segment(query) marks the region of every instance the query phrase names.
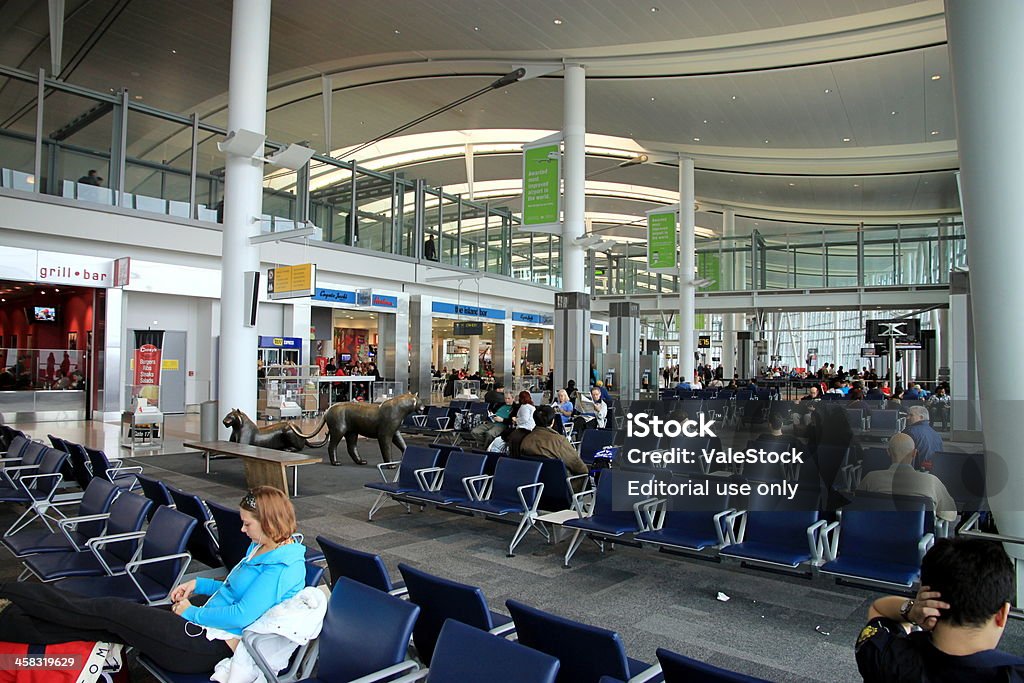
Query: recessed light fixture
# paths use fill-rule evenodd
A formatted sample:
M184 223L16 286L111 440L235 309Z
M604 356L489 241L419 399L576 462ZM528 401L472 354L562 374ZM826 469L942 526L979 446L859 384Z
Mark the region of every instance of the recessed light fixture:
M697 137L694 137L693 140L695 142L700 142L701 138Z
M733 100L737 100L737 96L736 95L732 95L734 96L731 96L732 101Z
M704 119L703 122L703 124L707 124L709 123L707 119Z
M560 18L555 18L552 22L556 25L561 25L563 24L563 20Z
M763 142L765 144L769 144L769 139L764 139Z
M851 138L847 137L843 137L845 138L842 138L842 141L847 143L851 141Z
M860 186L860 184L854 183L853 186L855 188L859 188Z
M932 81L936 81L941 79L941 75L939 74L934 74L930 77Z
M933 130L929 133L932 135L938 135L940 131L936 130Z
M396 29L393 31L394 35L400 35L401 33L402 32L398 29Z
M899 113L896 111L892 111L891 110L890 115L895 116Z
M480 31L480 27L478 26L476 26L472 29L475 31Z
M59 292L58 293L60 292L59 288L55 288L55 292Z
M177 50L176 49L172 49L171 52L173 54L177 54Z
M788 183L789 187L795 187L796 185L796 183L790 182Z
M659 11L659 8L657 7L651 7L650 10L650 12L655 13Z
M41 295L45 295L46 293L46 291L45 290L41 290L40 293Z
M824 91L825 94L827 94L831 93L831 89L827 88L825 88Z
M654 96L650 97L650 101L654 102L655 100L656 102L656 97L652 97Z

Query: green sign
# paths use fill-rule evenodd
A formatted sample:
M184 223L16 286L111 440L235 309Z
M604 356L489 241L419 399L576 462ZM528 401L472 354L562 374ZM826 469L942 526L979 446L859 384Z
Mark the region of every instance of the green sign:
M538 225L558 223L560 219L559 210L560 186L560 148L558 142L553 144L524 148L523 157L523 212L522 219L524 225Z
M651 212L647 214L647 226L648 230L647 243L648 248L647 257L649 270L673 270L677 268L676 253L676 214L674 210L667 212Z

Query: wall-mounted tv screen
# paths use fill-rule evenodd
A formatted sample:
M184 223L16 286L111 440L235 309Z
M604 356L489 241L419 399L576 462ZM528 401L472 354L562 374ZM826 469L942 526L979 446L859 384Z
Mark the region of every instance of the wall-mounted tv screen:
M340 354L340 358L341 362L347 362L351 361L351 354Z
M29 308L30 316L30 321L35 322L56 322L57 318L57 308L52 306L37 306Z

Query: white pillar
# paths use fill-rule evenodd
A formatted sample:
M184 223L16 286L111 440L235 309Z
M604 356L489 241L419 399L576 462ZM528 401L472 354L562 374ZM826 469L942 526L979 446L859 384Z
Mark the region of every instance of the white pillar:
M542 332L542 363L545 374L553 368L553 331L545 329Z
M523 373L521 365L522 355L522 339L521 332L522 328L519 326L512 326L512 333L513 344L512 357L513 377L521 376Z
M739 325L736 314L726 313L723 317L723 338L722 355L723 375L726 381L732 378L735 368L735 353L736 331ZM735 260L732 253L722 252L726 263L720 264L723 282L719 288L724 291L733 291L737 290ZM722 234L723 238L729 238L735 236L735 214L733 208L727 207L723 209L723 227ZM731 246L733 242L729 241L725 245Z
M481 339L480 335L469 335L469 345L468 354L469 352L468 366L467 371L471 374L478 372L480 365L480 343Z
M226 160L222 249L222 264L218 398L222 412L238 407L255 418L257 386L256 368L257 352L257 328L245 326L244 272L260 270L259 250L249 243L249 237L258 233L260 225L251 219L262 214L263 163L229 154ZM233 7L228 102L228 131L244 129L261 134L265 132L266 102L271 0L236 0ZM221 436L226 438L227 430L221 426Z
M566 64L564 74L564 113L563 130L564 152L564 217L562 237L562 290L569 292L585 292L585 250L573 243L574 239L582 235L585 229L585 147L586 117L585 113L586 95L585 70L582 64Z
M680 251L679 318L680 325L679 334L680 350L679 354L681 378L692 379L695 368L694 350L695 302L695 290L693 283L695 276L695 216L694 163L692 159L680 157L679 164L679 239Z
M1024 129L1020 126L1024 109L1024 94L1020 87L1020 73L1024 63L1024 4L1017 0L989 0L980 3L963 0L946 0L945 6L960 161L960 185L967 239L974 343L988 473L989 502L1002 534L1024 536L1024 519L1019 502L1024 494L1024 459L1020 452L1020 404L1015 379L1024 373L1024 354L1012 352L1012 344L1024 335L1024 288L1008 286L1007 274L1015 273L1024 259L1024 203L1020 189L1024 182ZM1005 463L1005 468L992 465L996 459ZM1007 547L1012 552L1021 553L1020 546Z

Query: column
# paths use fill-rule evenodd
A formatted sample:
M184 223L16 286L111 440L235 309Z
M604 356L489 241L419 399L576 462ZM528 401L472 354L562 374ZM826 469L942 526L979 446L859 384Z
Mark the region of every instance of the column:
M1019 502L1024 495L1024 459L1020 452L1020 404L1015 379L1024 373L1024 355L1013 351L1014 344L1024 336L1024 288L1008 286L1007 275L1015 273L1024 259L1024 206L1020 189L1024 182L1024 135L1020 114L1024 106L1024 94L1020 87L1020 73L1024 63L1024 5L1018 0L989 0L981 3L964 0L945 0L960 166L960 187L967 238L974 345L988 473L989 501L1001 534L1024 536L1024 519ZM1008 546L1009 552L1021 553L1021 546ZM1018 576L1018 598L1024 589ZM993 466L1000 459L1005 467Z
M246 310L244 286L244 272L260 270L259 249L249 244L249 237L258 234L259 224L251 220L262 215L263 163L252 159L229 154L226 159L222 261L218 398L221 406L236 407L250 415L256 415L257 379L256 374L257 348L257 329L245 325ZM244 129L263 134L265 130L267 79L271 0L236 0L233 6L228 101L228 131ZM220 425L220 436L227 439L228 429Z
M585 68L579 64L565 64L563 118L564 166L563 227L561 243L563 295L556 294L555 339L555 386L564 387L569 379L574 379L578 387L589 387L590 365L589 329L590 302L585 281L585 250L573 242L585 232L585 136L586 128L585 105Z
M693 284L695 276L695 263L694 164L692 159L680 157L679 162L679 241L680 249L679 320L680 368L681 378L688 380L692 379L695 368L694 349L695 301L695 288Z
M522 349L521 326L514 326L509 323L509 325L512 329L512 344L511 363L513 378L523 375L521 364L522 354Z
M723 315L723 337L722 354L723 376L726 382L731 379L735 370L735 361L736 331L738 327L737 314L727 313ZM721 264L721 276L723 280L720 286L721 291L735 291L741 288L736 285L736 271L734 254L723 251L723 257L725 262ZM735 214L733 208L727 207L723 209L723 227L722 234L723 238L732 238L735 234ZM734 243L730 240L723 242L728 247Z
M479 368L480 343L481 339L480 335L469 335L468 364L468 373L471 374L478 372Z
M634 302L612 302L609 309L610 319L609 354L618 354L620 362L616 379L618 393L621 401L627 404L639 399L640 381L640 306Z
M553 367L553 347L552 345L553 331L545 329L542 332L542 362L545 376Z
M311 352L310 329L312 325L312 308L310 304L298 303L285 304L284 309L283 331L284 335L300 339L302 343L298 365L307 365L313 363Z
M512 366L514 355L514 345L510 320L503 323L495 323L495 336L492 348L492 362L496 381L511 391L513 386L513 379Z
M431 382L430 367L434 349L432 330L432 297L421 295L411 295L409 301L409 362L410 366L408 391L417 392L424 403L429 403L431 396ZM437 365L439 371L442 365Z

